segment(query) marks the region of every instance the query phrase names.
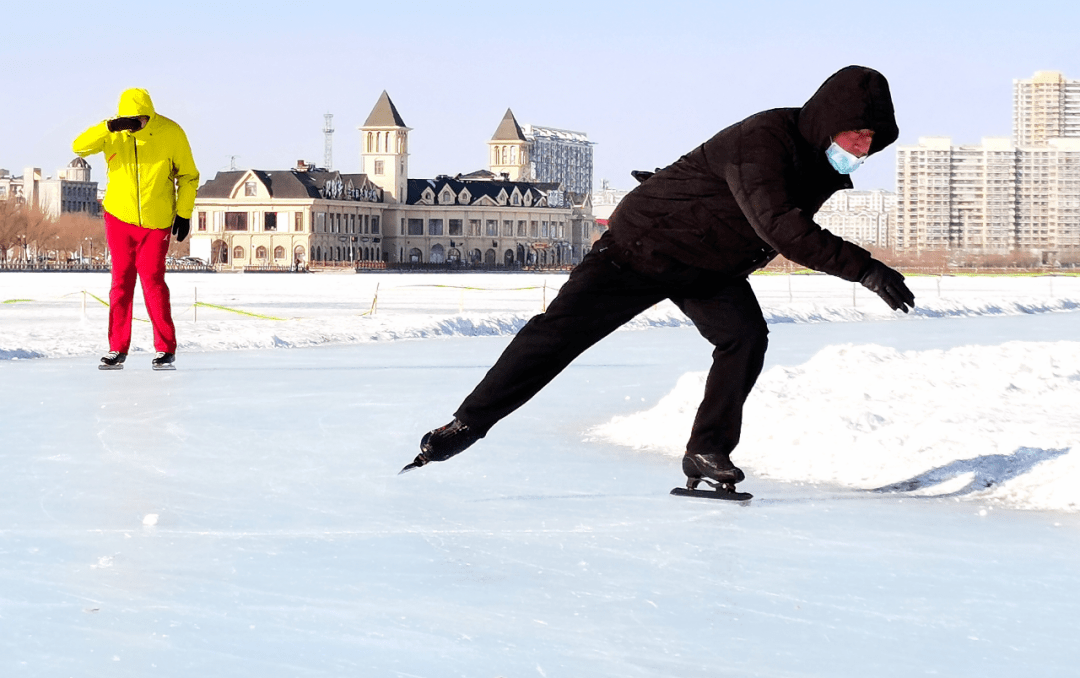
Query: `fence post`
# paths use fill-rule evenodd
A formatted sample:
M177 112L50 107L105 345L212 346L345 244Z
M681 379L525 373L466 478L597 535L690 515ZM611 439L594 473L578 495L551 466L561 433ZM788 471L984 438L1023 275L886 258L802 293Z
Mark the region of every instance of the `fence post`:
M542 303L542 307L541 312L546 312L546 277L543 282Z

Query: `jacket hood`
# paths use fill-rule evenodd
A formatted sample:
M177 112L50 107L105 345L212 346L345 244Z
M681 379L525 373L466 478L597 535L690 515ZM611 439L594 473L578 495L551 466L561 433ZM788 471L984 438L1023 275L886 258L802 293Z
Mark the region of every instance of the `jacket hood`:
M866 129L874 130L874 135L868 155L876 153L895 141L899 134L888 82L881 73L871 68L853 65L843 68L828 78L800 110L798 124L800 133L814 148L824 151L832 142L833 136L844 131Z
M118 117L129 117L145 115L154 118L155 112L149 93L145 89L137 88L132 88L126 90L121 94L118 107Z

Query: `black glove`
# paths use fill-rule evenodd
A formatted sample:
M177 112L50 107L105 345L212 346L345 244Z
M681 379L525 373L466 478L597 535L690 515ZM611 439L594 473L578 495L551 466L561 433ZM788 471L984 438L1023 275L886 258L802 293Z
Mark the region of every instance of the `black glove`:
M877 294L894 310L901 310L907 314L909 307L914 307L914 295L904 282L904 275L875 259L871 259L869 267L860 279L860 283Z
M138 131L143 126L141 121L138 117L133 116L129 117L118 117L107 121L107 127L110 132L117 132L126 130L131 131Z
M181 242L188 236L190 229L190 219L181 217L178 214L174 219L172 227L172 233L176 238L177 242Z

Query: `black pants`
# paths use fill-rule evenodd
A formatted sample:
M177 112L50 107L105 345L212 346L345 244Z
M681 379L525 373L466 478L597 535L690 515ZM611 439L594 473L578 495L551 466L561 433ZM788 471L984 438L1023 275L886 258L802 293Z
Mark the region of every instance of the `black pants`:
M745 276L704 286L687 284L684 278L678 285L647 277L613 261L608 250L593 249L575 269L545 313L535 316L522 328L491 369L454 414L457 418L482 433L533 397L580 354L644 310L665 299L670 299L690 318L704 338L714 346L712 366L707 379L705 393L694 422L686 451L698 453L730 453L739 441L744 403L763 367L768 331L759 304Z

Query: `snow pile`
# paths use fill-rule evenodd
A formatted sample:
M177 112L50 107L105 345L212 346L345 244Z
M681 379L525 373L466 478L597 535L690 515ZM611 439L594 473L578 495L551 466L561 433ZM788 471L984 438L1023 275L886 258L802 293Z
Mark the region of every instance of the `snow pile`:
M761 476L782 480L837 484L853 488L994 501L1018 508L1080 510L1080 342L1011 342L996 346L967 346L945 351L902 352L875 345L830 345L802 366L772 368L763 374L747 403L742 441L734 456L737 464ZM649 411L615 419L590 431L589 436L632 447L681 455L704 385L705 373L684 374L673 391Z

